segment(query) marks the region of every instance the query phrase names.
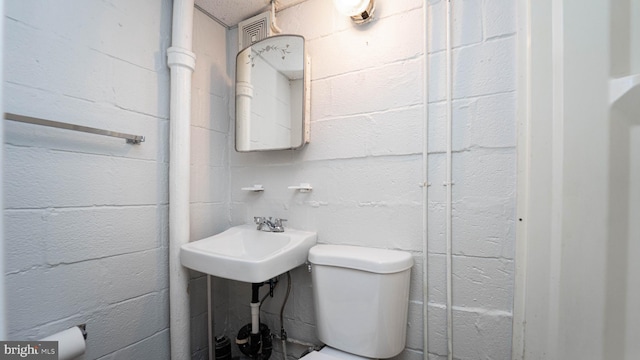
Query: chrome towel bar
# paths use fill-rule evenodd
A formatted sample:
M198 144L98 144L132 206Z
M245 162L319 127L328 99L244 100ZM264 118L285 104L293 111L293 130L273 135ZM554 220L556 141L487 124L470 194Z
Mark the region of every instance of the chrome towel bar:
M139 144L145 141L144 136L134 135L112 131L78 125L49 120L10 113L4 113L4 118L8 120L38 125L70 130L83 132L107 136L126 139L126 142L130 144Z

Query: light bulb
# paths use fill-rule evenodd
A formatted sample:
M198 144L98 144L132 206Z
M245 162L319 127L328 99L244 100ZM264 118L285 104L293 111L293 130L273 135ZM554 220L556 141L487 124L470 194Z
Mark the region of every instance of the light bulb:
M374 0L334 0L334 4L339 12L344 15L349 16L357 23L362 23L366 22L370 20L373 14L374 8Z
M364 11L365 11L369 3L369 0L334 0L334 3L338 11L342 14L348 16L353 16L360 15Z

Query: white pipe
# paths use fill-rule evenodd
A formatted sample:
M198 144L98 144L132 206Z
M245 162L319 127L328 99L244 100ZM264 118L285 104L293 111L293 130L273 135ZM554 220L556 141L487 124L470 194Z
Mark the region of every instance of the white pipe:
M422 194L423 214L422 218L423 222L422 233L423 250L422 252L423 262L422 275L423 281L422 285L423 293L423 356L424 360L428 360L429 356L428 347L428 329L429 325L428 312L429 287L428 276L428 191L429 187L428 178L428 160L429 108L428 104L429 98L429 93L428 89L429 83L429 68L428 45L429 36L428 35L428 18L429 20L428 0L423 0L423 33L424 37L423 48L424 59L423 94L424 119L423 140L423 155Z
M250 303L251 313L251 334L257 334L261 331L259 329L260 323L259 313L260 311L260 302L256 303Z
M236 149L240 151L246 151L251 150L251 106L254 95L254 88L251 83L252 69L251 63L247 62L239 62L236 67ZM251 52L251 49L247 49L248 51Z
M446 259L447 277L446 281L447 299L447 338L448 360L453 360L453 334L452 311L452 184L453 186L452 177L452 61L451 54L452 50L451 39L451 0L446 0L446 103L447 132L446 167L446 234Z
M0 340L5 340L7 331L6 324L6 302L4 280L4 270L0 276ZM0 216L0 269L5 269L4 262L5 253L4 250L4 229L3 220L4 216ZM3 105L3 90L4 86L3 75L3 57L0 55L0 114L4 114ZM4 37L3 33L4 25L4 4L3 1L0 5L0 49L3 49L3 42ZM3 126L4 121L0 121L0 149L0 169L4 169L3 162L4 127ZM0 186L0 211L4 211L3 196L4 190ZM2 179L4 171L0 171L0 184L4 184Z
M213 342L213 336L214 336L212 323L213 313L211 294L211 275L207 275L207 313L208 327L207 325L208 333L208 352L209 360L213 360L215 356L215 348Z
M275 0L271 0L271 29L274 33L278 34L282 33L282 31L277 25L276 21L276 17Z
M191 89L191 80L195 65L195 54L191 51L193 26L194 0L173 0L172 46L167 50L169 66L171 70L170 126L170 156L169 189L170 213L169 220L170 226L169 265L170 287L170 328L171 360L190 360L190 321L188 288L189 280L188 270L181 266L179 256L181 246L189 242L189 225L190 145Z

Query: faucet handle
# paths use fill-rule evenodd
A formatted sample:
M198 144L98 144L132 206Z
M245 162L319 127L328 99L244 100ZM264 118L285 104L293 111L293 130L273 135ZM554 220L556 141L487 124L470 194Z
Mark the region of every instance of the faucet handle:
M254 223L256 224L260 224L264 222L265 218L263 217L254 217Z
M287 221L289 220L285 219L276 218L274 221L274 225L276 226L283 227L282 222Z

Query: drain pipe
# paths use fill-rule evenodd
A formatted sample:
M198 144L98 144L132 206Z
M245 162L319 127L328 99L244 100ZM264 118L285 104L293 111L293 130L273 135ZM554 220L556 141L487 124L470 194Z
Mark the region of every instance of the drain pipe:
M446 0L446 101L447 134L446 165L446 181L444 185L446 186L446 273L447 327L447 338L448 360L453 360L453 334L452 311L452 188L453 184L452 177L452 58L451 54L452 50L451 37L451 0Z
M283 32L282 31L277 25L276 20L276 9L275 5L276 1L275 0L271 0L271 11L270 9L271 17L271 29L275 34L279 34Z
M181 266L179 256L181 246L189 242L189 228L190 224L189 209L190 161L191 80L195 66L195 55L192 51L192 43L194 0L173 0L172 45L167 51L169 67L171 71L170 112L169 203L170 207L169 222L169 235L170 239L169 252L170 310L170 332L171 360L190 360L190 320L188 286L189 282L188 270Z
M422 240L423 244L422 259L423 263L422 274L423 281L422 285L423 293L423 356L424 360L429 360L428 341L428 330L429 326L428 311L429 289L428 274L428 192L429 187L428 176L428 160L429 108L428 104L429 100L429 73L428 34L429 5L428 0L423 0L423 33L424 37L423 48L424 57L423 96L424 111L423 146L423 172L422 177L423 181L420 185L422 186L422 201L423 207L422 211L423 215Z
M243 354L252 359L261 359L265 360L269 358L272 352L272 341L273 337L268 327L264 324L260 322L260 313L261 301L259 297L259 290L261 286L269 284L270 290L268 295L272 296L275 285L273 279L266 282L256 283L252 283L252 299L250 304L251 310L251 322L240 329L236 338L236 343Z
M290 294L291 288L291 276L289 270L287 273L287 284L288 282L286 293L280 311L280 339L282 342L283 360L287 360L287 349L286 344L288 337L284 327L284 310Z

